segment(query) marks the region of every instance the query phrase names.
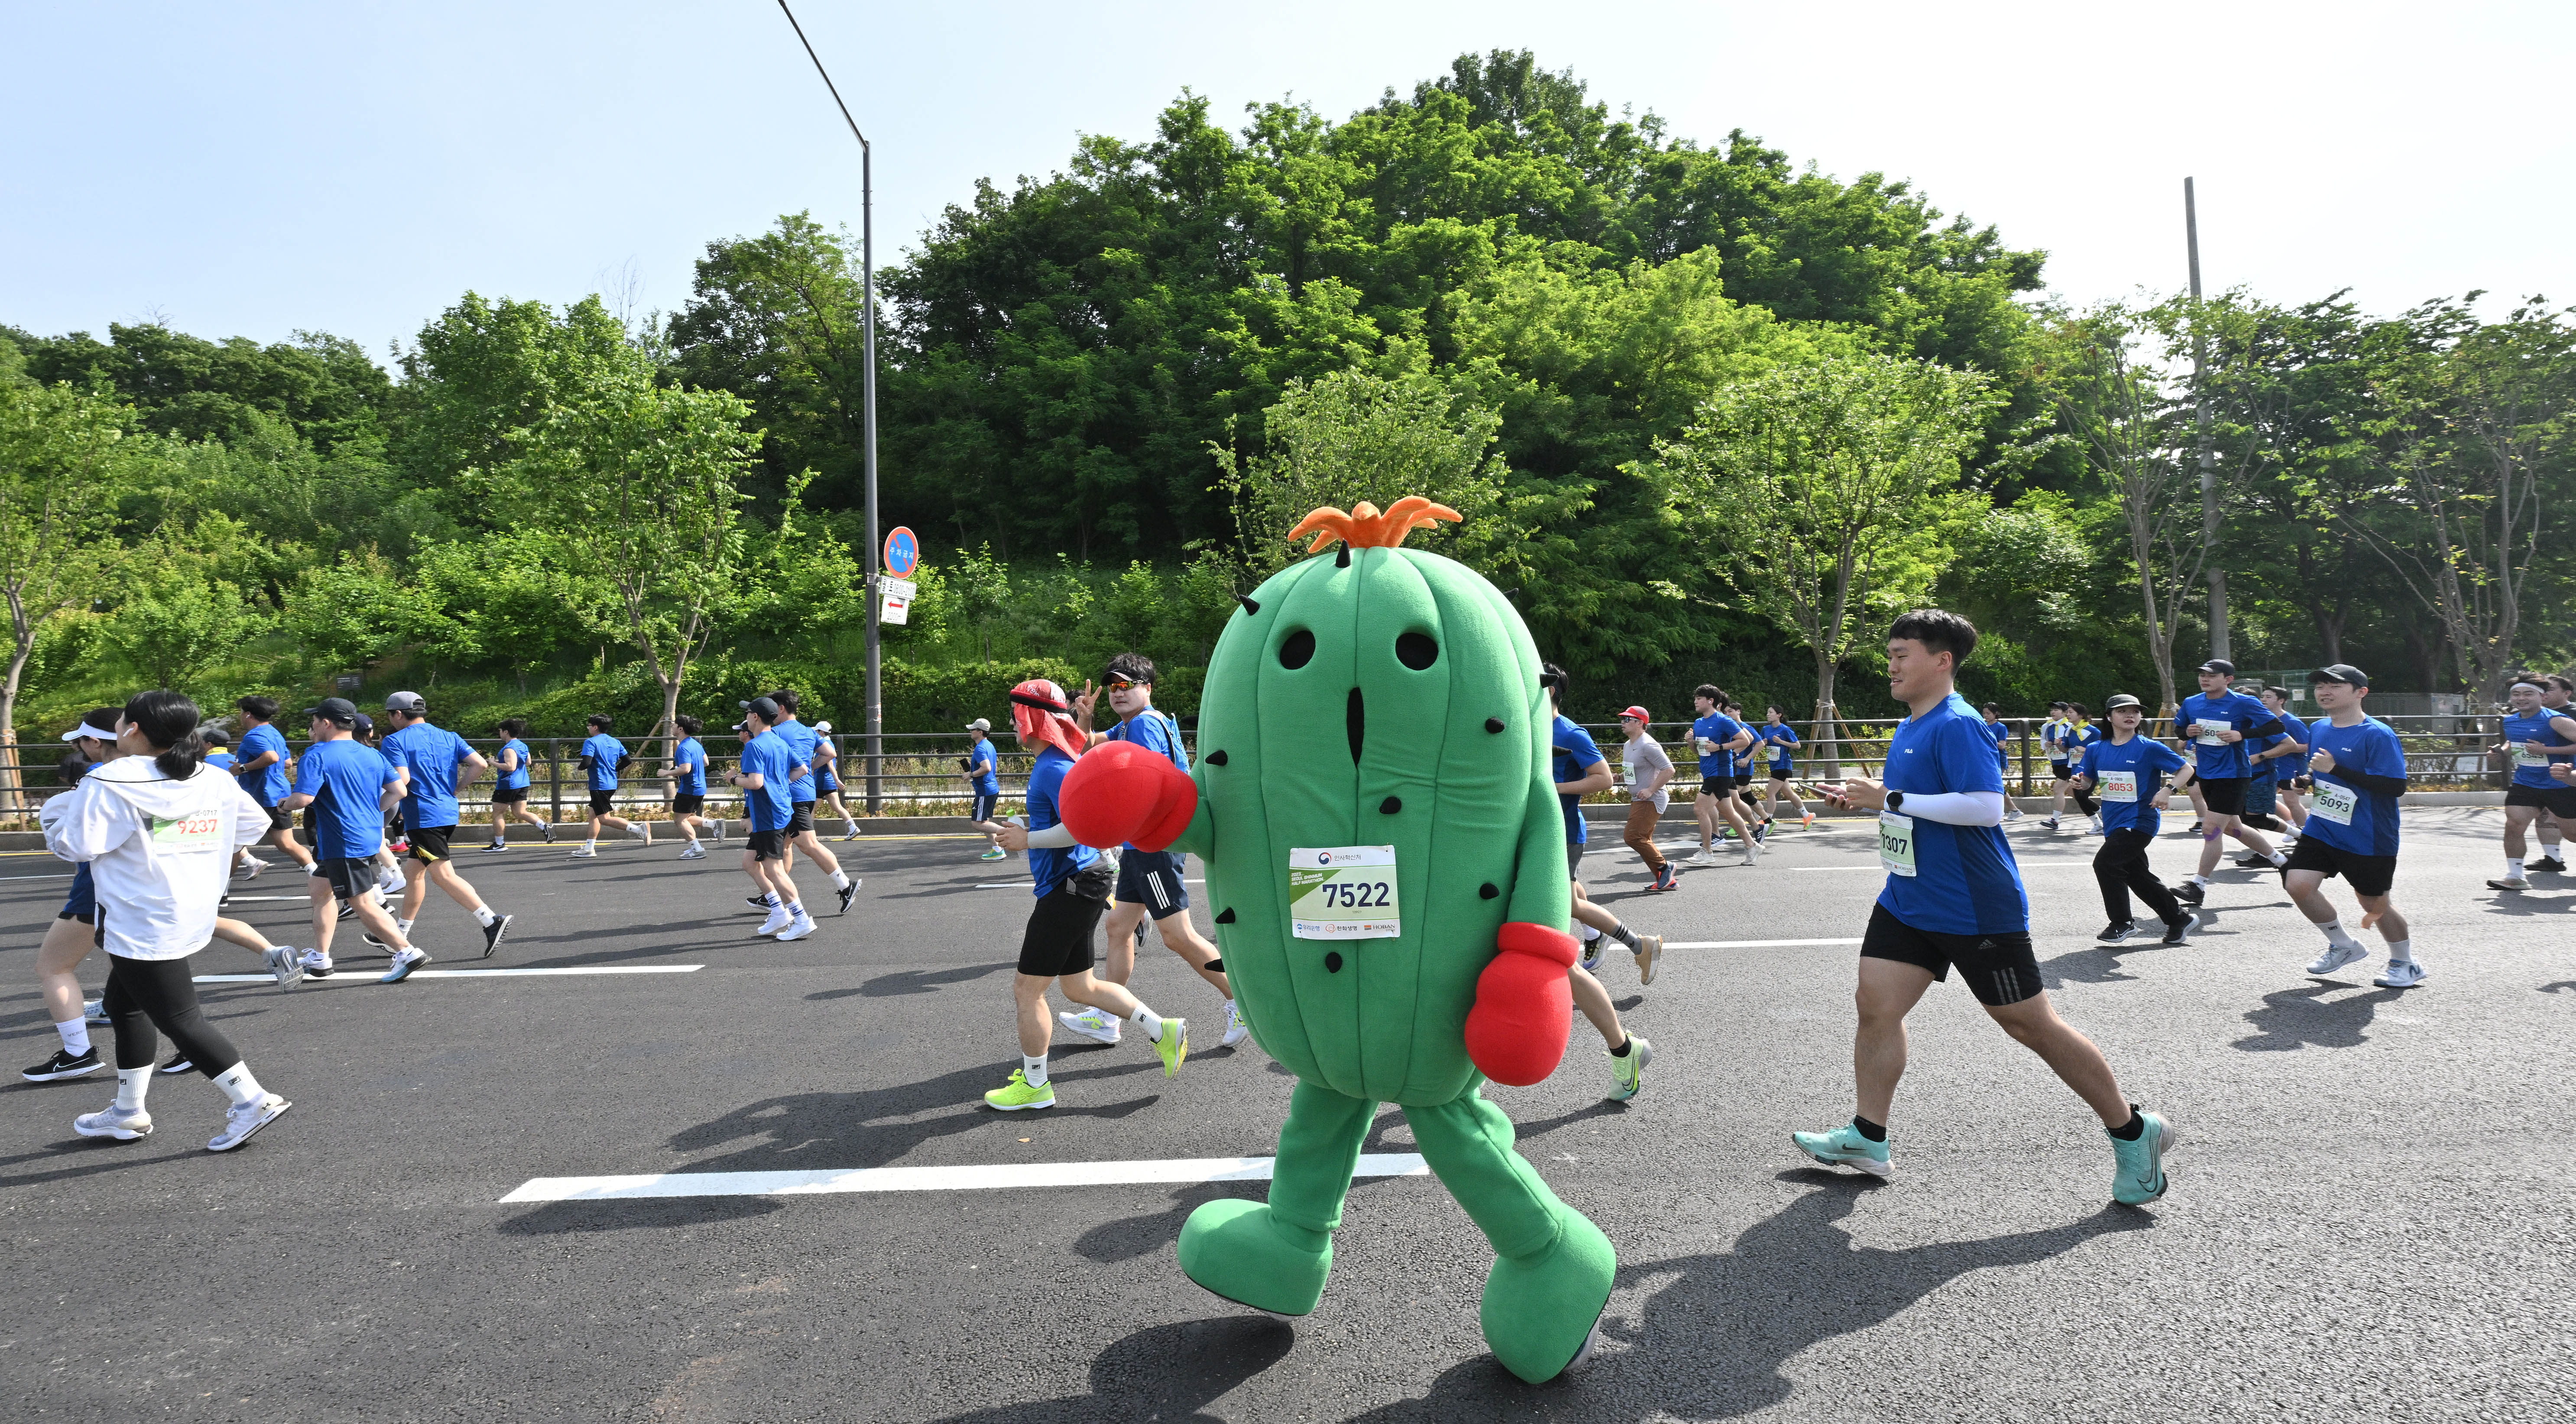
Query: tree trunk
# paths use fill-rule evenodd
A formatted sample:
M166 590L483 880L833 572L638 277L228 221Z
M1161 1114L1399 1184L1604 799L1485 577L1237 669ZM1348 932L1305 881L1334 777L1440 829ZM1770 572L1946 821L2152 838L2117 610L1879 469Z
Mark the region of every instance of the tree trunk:
M0 811L17 812L25 809L23 765L14 722L15 705L21 686L23 671L32 649L32 637L18 639L4 679L0 679Z
M1835 783L1843 778L1839 753L1838 714L1835 699L1837 669L1832 659L1820 653L1816 657L1818 686L1812 736L1821 747L1823 780Z

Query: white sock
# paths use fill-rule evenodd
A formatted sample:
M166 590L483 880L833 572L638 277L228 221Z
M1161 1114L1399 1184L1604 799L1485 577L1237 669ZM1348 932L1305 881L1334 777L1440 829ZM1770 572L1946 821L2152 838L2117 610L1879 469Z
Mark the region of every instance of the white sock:
M412 919L396 918L395 923L397 931L407 941L414 921Z
M2339 919L2316 925L2332 946L2341 949L2359 948L2358 943L2341 924Z
M1023 1074L1025 1082L1032 1087L1043 1085L1048 1081L1048 1060L1046 1055L1042 1053L1035 1056L1023 1055Z
M480 926L488 927L497 921L499 916L487 906L479 906L471 912Z
M224 1091L234 1106L249 1105L263 1100L265 1091L244 1063L238 1062L212 1080Z
M583 844L586 849L595 849L597 842L595 837L590 837L585 840Z
M2409 939L2389 940L2387 944L2391 962L2396 963L2412 962L2411 937Z
M2189 883L2206 888L2210 882L2206 876L2195 873L2187 879Z
M1577 921L1575 925L1582 942L1589 943L1598 940L1602 933L1599 929L1585 922Z
M75 1057L91 1051L91 1041L85 1017L77 1015L71 1019L54 1024L65 1051Z
M849 878L845 872L836 870L830 873L830 877L836 889L847 889L850 884Z
M790 900L782 907L791 918L805 917L807 913L800 900Z
M2508 858L2505 862L2506 870L2504 879L2520 879L2525 877L2525 863L2523 859L2515 858Z
M148 1064L139 1068L117 1070L117 1087L115 1105L118 1109L130 1112L144 1109L147 1091L155 1068Z
M1151 1040L1159 1043L1163 1032L1163 1020L1147 1007L1140 1004L1138 1010L1130 1016L1132 1021L1145 1028Z

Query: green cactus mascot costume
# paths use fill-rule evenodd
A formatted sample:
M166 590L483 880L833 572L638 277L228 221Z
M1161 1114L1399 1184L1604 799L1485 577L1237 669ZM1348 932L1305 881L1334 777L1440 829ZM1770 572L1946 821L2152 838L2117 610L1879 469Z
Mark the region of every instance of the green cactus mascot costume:
M1246 598L1217 643L1205 683L1194 776L1123 742L1084 755L1062 788L1063 821L1084 844L1177 848L1203 857L1222 959L1256 1041L1297 1078L1266 1205L1230 1198L1198 1207L1177 1246L1184 1272L1216 1295L1282 1316L1312 1313L1325 1288L1349 1180L1379 1102L1400 1104L1424 1158L1497 1252L1482 1299L1481 1331L1499 1362L1522 1379L1540 1383L1584 1362L1614 1279L1615 1251L1596 1225L1558 1200L1514 1148L1511 1121L1478 1092L1484 1077L1515 1086L1541 1081L1561 1060L1570 1028L1570 894L1561 808L1551 780L1551 716L1531 635L1500 592L1461 563L1401 546L1409 530L1459 515L1411 496L1389 509L1317 510L1293 532L1342 549L1288 566Z

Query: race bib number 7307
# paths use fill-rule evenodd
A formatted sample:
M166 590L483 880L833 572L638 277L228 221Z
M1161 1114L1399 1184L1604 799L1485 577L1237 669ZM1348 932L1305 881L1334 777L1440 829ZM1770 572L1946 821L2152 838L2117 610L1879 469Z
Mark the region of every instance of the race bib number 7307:
M1311 939L1393 938L1400 935L1396 854L1393 845L1326 848L1291 848L1288 870L1292 937Z

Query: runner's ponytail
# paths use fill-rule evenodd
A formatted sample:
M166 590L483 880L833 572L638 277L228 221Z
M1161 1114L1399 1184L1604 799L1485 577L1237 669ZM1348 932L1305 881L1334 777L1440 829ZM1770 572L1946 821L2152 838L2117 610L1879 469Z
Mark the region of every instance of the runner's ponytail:
M201 719L197 705L185 695L171 690L155 690L136 694L123 709L122 720L132 725L157 752L153 765L172 781L193 778L200 768L207 748L200 733Z

